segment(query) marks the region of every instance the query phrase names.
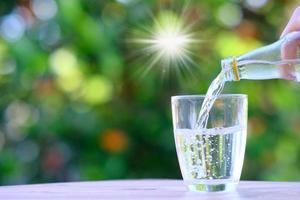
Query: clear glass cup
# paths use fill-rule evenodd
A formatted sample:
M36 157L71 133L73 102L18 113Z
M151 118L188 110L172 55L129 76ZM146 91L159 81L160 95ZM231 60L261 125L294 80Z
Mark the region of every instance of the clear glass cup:
M225 94L218 97L209 113L208 123L206 129L200 129L196 127L196 122L205 96L198 95L176 96L172 96L172 112L174 133L177 153L178 158L182 175L185 183L188 187L190 191L230 191L235 189L240 178L244 157L246 143L247 127L247 96L242 94Z

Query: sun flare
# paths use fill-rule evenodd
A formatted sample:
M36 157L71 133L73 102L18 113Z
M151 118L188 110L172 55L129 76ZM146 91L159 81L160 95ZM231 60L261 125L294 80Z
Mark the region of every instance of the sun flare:
M150 28L146 28L142 36L138 36L131 41L138 44L142 45L142 51L148 58L150 63L147 71L157 64L159 63L163 70L167 69L171 66L177 66L181 65L188 69L190 65L194 64L191 58L192 53L191 48L192 45L199 42L199 40L195 39L195 34L191 32L191 26L188 26L183 19L183 18L170 11L166 11L161 13L155 18L154 18L152 26Z

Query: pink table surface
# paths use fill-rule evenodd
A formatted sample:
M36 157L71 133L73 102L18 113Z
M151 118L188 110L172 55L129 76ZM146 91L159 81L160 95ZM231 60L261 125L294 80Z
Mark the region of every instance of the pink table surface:
M241 181L236 192L231 192L203 193L188 192L185 187L182 180L118 180L116 181L106 181L84 182L55 183L45 184L22 185L12 186L0 186L0 199L4 200L18 199L33 200L37 199L42 200L47 200L51 199L55 200L62 199L67 200L71 199L78 200L98 200L102 199L113 200L119 200L152 199L161 200L159 199L187 200L191 199L212 200L224 199L229 200L262 200L280 200L284 199L291 200L300 200L300 182L265 182Z

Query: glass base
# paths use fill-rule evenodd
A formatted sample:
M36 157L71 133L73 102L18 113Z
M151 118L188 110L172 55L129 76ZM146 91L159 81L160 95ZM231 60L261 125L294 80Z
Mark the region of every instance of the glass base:
M196 184L188 185L188 187L189 191L198 192L217 192L224 191L222 192L234 191L236 188L237 183L228 183L224 184Z

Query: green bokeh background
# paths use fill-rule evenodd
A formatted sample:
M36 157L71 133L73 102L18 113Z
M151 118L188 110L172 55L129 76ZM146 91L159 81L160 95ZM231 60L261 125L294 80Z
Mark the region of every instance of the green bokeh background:
M181 178L173 139L170 100L171 95L186 94L204 94L210 83L220 70L220 60L225 57L242 54L250 50L277 40L292 11L297 5L297 1L277 0L263 0L261 5L250 4L255 1L234 0L189 1L151 0L147 1L137 0L46 0L44 5L37 3L44 1L17 0L1 0L0 5L0 179L1 185L43 182L135 178ZM249 123L247 146L242 178L248 180L300 180L300 84L281 80L255 81L243 81L226 84L224 93L248 93L249 103ZM190 73L178 64L168 68L159 63L146 73L151 57L129 42L144 27L151 27L154 18L163 12L171 12L182 16L186 23L195 23L192 30L201 42L192 49L194 64L189 64Z

